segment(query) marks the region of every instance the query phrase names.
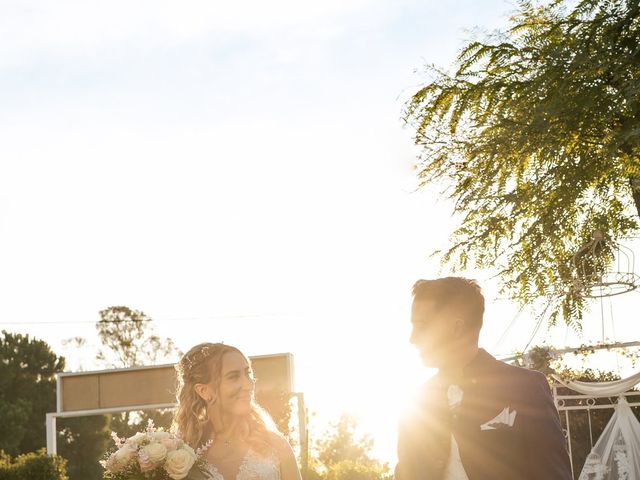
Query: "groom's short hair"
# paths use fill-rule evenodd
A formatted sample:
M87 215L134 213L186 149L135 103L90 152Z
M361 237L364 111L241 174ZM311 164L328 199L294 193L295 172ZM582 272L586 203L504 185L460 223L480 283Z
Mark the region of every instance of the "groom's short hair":
M485 304L481 289L476 280L459 277L445 277L437 279L427 280L423 279L419 280L414 284L412 292L415 301L421 301L425 300L434 302L436 312L446 306L452 306L460 311L470 322L470 326L474 326L479 331L482 326Z

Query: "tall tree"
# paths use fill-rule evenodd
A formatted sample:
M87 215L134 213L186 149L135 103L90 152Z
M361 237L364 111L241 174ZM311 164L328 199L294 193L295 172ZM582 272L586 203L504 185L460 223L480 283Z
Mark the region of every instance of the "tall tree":
M551 300L549 322L554 323L559 319L579 327L587 303L574 286L576 272L571 259L597 230L610 243L638 232L640 209L640 6L638 0L556 0L543 5L521 0L508 29L489 37L486 41L472 41L463 48L451 73L431 66L432 80L411 97L403 116L416 130L415 142L423 149L417 165L422 184L444 183L447 196L454 201L454 211L461 215L461 224L453 233L449 247L438 253L444 263L460 270L471 266L496 268L505 293L524 305L541 298ZM599 270L612 261L612 250L604 248L583 259Z
M55 374L64 370L65 360L54 353L46 342L34 339L28 335L14 334L3 331L0 340L0 449L12 455L36 451L46 445L45 422L45 414L56 409Z
M317 459L326 467L346 460L361 463L369 463L373 460L369 457L370 451L373 446L373 440L367 435L358 436L357 431L357 419L351 415L343 413L335 423L331 424L330 429L318 442L317 446L318 452Z
M167 362L174 361L180 352L171 339L158 337L154 332L153 320L140 310L135 310L125 306L111 306L99 312L100 319L96 325L98 335L103 346L98 352L96 359L111 367L124 368L145 365L153 365L161 361ZM111 419L111 428L121 436L130 436L145 428L149 419L153 420L156 426L166 428L170 427L172 416L172 411L141 411L136 413L128 412L118 415L113 415Z
M155 364L161 359L165 359L179 352L172 340L167 338L163 339L153 333L153 320L140 310L133 310L125 306L111 306L99 312L100 319L96 325L98 335L103 346L98 352L97 359L112 367L129 367Z
M308 474L309 480L387 480L391 477L388 465L379 461L371 456L371 450L374 443L372 438L368 435L359 435L357 431L358 423L356 418L344 412L337 421L331 424L329 428L315 445L314 454L310 459L310 468Z
M100 311L96 329L101 345L96 354L96 360L106 367L117 368L126 368L172 361L179 353L172 340L159 337L153 333L153 320L143 312L124 306L112 306ZM107 449L108 440L107 429L117 432L119 436L129 437L145 428L150 418L159 427L169 428L173 412L169 410L151 411L129 412L104 416L81 417L60 422L60 451L69 461L69 475L71 480L97 480L101 477L102 471L97 462ZM80 347L86 347L86 339L77 337L67 341Z
M103 456L105 452L111 445L109 423L110 416L104 415L95 415L82 417L62 418L58 420L58 454L68 460L67 469L70 480L100 480L103 476L103 469L98 462Z

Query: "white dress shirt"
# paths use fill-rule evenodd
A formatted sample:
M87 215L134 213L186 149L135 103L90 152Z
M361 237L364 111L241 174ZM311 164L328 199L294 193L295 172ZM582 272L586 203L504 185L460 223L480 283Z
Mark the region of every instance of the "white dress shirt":
M449 458L447 466L445 468L443 480L468 480L468 477L461 462L458 445L452 433L451 438L451 445Z

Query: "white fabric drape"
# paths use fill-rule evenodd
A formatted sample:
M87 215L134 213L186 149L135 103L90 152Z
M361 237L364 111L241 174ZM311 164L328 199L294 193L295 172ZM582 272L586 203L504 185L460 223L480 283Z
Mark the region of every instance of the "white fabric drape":
M551 376L563 385L579 393L596 397L602 397L617 396L629 390L640 383L640 372L639 372L627 378L615 381L603 382L584 382L564 379L558 375L554 374Z
M640 424L634 415L625 397L620 396L613 415L588 457L579 477L579 480L640 480Z

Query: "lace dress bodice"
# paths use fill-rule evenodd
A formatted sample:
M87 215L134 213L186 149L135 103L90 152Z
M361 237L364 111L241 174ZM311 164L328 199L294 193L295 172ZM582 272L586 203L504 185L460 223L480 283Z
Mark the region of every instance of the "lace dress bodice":
M210 476L211 480L280 480L280 468L278 459L275 452L265 457L260 455L249 448L240 465L236 478L225 479L215 466L211 464L206 464L206 473Z

